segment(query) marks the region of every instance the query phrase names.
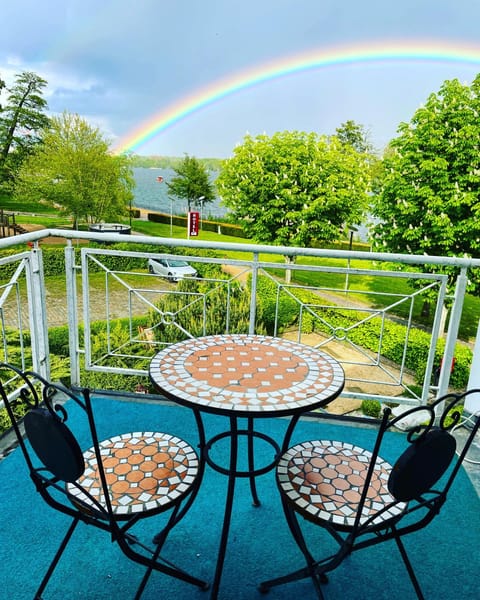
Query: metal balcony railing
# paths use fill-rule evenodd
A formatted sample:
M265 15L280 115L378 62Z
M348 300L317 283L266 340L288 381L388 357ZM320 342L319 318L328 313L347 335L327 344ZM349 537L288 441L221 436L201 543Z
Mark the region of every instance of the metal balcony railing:
M221 243L102 233L43 230L0 240L0 249L11 249L0 258L0 268L11 275L0 284L0 311L2 359L49 376L51 365L49 342L53 326L68 325L68 354L71 384L82 385L87 374L106 373L145 380L150 359L161 347L184 338L223 332L263 333L286 336L322 348L340 361L346 373L344 397L423 404L433 395L441 395L447 390L469 271L480 266L480 260L468 259ZM428 300L434 308L428 332L429 340L421 390L414 384L408 367L413 339L419 330L413 319L415 306ZM203 277L175 284L148 272L147 263L149 256L176 256L179 252L196 268ZM64 242L65 278L53 288L50 279L45 277L43 243L53 236ZM384 278L386 290L394 289L392 281L408 279L415 283L410 292L365 293L357 283L365 278ZM433 385L435 351L439 337L443 334L446 301L451 303L441 371ZM419 272L421 265L429 265L429 270L447 266L455 273L455 290L449 295L446 274ZM392 323L396 325L395 342L398 346L395 363L387 359L385 350L391 342ZM335 285L311 286L309 274L321 273L323 282L333 278ZM365 335L372 339L372 330L376 340L375 347L361 345ZM365 261L365 268L351 268L351 261ZM121 242L123 250L113 249L108 243ZM264 328L266 311L270 330ZM278 258L282 256L288 257L288 263Z

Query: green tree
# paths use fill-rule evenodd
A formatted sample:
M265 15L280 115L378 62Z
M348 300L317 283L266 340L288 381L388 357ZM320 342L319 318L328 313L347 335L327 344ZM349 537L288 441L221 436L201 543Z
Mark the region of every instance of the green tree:
M398 130L400 135L391 142L383 162L383 186L374 208L375 215L380 221L374 229L374 244L383 250L394 252L448 256L479 255L480 245L480 119L480 74L470 86L462 84L457 79L444 82L438 93L431 94L424 106L418 109L409 123L401 123Z
M369 134L362 125L357 124L352 120L347 120L346 122L341 124L341 126L336 129L336 135L342 144L349 145L353 147L357 152L367 154L373 154L373 146L370 141Z
M0 95L2 91L5 87L5 82L0 76ZM2 106L0 103L0 113L2 110Z
M0 108L0 183L9 180L13 180L22 162L40 141L43 130L49 123L49 119L45 113L48 104L41 94L47 82L33 72L23 72L15 77L15 81L11 88L7 90L7 100L6 105ZM0 81L0 90L2 86Z
M192 206L198 206L202 203L212 202L215 198L215 193L214 186L210 180L208 172L204 165L196 158L186 155L182 161L173 168L176 174L167 185L170 195L187 201L188 211L190 211Z
M126 214L128 206L133 196L132 192L134 181L128 157L121 155L112 155L109 151L109 146L97 128L92 128L84 119L66 112L60 116L52 119L50 128L44 134L43 142L22 165L13 196L36 201L44 201L59 207L72 216L75 228L80 218L93 223L108 220L117 220L119 216Z
M327 137L309 133L284 131L273 135L245 136L243 144L235 148L233 157L225 161L216 183L224 203L242 224L248 236L261 243L289 246L309 246L316 242L331 242L337 239L344 228L360 222L367 204L370 178L367 157L348 144L344 144L335 136Z

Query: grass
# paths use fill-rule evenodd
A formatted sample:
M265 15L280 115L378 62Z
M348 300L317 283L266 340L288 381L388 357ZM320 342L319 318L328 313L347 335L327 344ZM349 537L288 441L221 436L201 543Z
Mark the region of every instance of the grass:
M31 201L23 201L13 200L12 195L0 194L0 208L8 212L15 212L46 215L58 215L58 210L52 206Z
M358 276L350 274L348 282L349 293L354 296L356 300L377 308L387 307L395 301L392 294L407 295L413 291L406 278L365 275ZM16 217L17 223L33 223L56 228L71 228L71 221L59 215L55 209L46 206L30 203L14 203L3 195L0 199L0 208L17 212L33 212L36 216L20 215ZM326 272L298 271L293 274L292 283L337 290L341 294L345 292L346 274ZM462 340L469 341L475 338L480 317L480 298L467 294L460 325L459 336ZM186 240L186 227L174 226L170 229L170 224L153 222L132 218L132 231L140 234ZM251 240L218 234L210 231L200 230L199 235L192 239L201 241L243 244L251 243ZM338 259L322 259L307 257L298 257L298 264L334 267L347 267L347 261ZM414 306L413 317L416 323L427 327L431 325L432 316L425 318L422 314L423 300L417 299ZM225 255L232 259L248 260L252 257L251 252L225 251ZM409 305L405 303L391 311L403 319L408 315ZM370 263L353 259L350 264L351 268L368 269L375 267ZM276 255L261 255L260 260L283 263L283 257ZM280 277L285 276L282 268L272 274ZM121 222L129 223L128 219ZM44 214L40 215L40 209Z

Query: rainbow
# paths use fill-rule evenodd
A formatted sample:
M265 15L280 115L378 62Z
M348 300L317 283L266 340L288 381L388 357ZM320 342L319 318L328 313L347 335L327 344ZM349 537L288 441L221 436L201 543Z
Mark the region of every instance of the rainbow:
M397 43L383 42L318 49L278 59L236 73L228 77L213 82L191 93L157 112L124 136L115 144L114 151L118 153L132 152L168 128L203 108L238 92L275 79L311 70L359 63L380 62L402 62L406 61L471 64L480 66L480 47L469 45L435 41L429 42L402 41Z

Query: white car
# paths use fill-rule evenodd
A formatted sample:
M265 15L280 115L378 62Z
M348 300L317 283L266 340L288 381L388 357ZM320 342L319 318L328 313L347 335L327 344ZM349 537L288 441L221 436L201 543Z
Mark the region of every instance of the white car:
M184 260L163 258L153 259L148 259L148 268L150 273L156 274L174 282L177 282L185 277L197 277L198 274L196 270Z

